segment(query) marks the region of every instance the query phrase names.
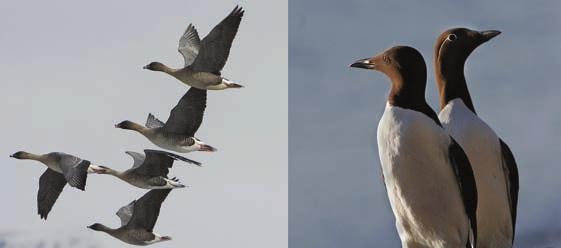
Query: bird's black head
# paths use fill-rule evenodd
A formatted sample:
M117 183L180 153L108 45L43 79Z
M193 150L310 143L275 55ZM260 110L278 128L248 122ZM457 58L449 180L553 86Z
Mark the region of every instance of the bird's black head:
M448 63L455 62L463 64L467 58L477 47L493 38L502 32L496 30L478 31L472 30L465 28L453 28L443 32L437 39L435 46L435 50L434 57L436 61L440 60L444 63Z
M163 64L159 62L152 62L142 68L154 71L165 71L167 67Z
M19 151L11 155L10 156L10 157L18 159L25 159L27 157L28 153L23 151Z

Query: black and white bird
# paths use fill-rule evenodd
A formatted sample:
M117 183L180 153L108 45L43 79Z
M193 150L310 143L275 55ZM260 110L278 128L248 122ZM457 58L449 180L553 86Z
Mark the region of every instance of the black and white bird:
M235 83L221 76L221 71L226 63L229 55L233 40L238 30L244 11L241 7L236 6L232 12L216 26L212 30L201 42L197 31L193 25L190 23L179 41L178 51L183 55L185 62L184 67L179 69L173 69L159 62L152 62L143 68L154 71L161 71L174 77L187 85L201 89L214 90L222 90L230 88L240 88L244 86Z
M10 155L10 157L23 160L34 160L42 163L48 167L46 171L41 176L39 180L39 188L37 198L38 213L42 219L46 220L50 211L67 183L71 186L84 191L86 186L87 174L96 172L102 169L98 166L92 165L89 160L84 160L75 156L60 152L55 152L44 154L35 154L23 151L20 151Z
M171 237L167 236L163 236L153 232L154 227L159 215L162 203L170 193L171 189L155 189L148 192L142 197L119 209L116 215L121 219L121 227L114 229L98 223L88 226L92 230L104 232L111 236L131 245L138 245L143 246L165 241L171 240Z
M477 240L476 212L477 198L477 190L469 161L462 149L443 129L436 114L425 101L426 73L426 66L422 55L413 48L405 46L395 46L371 58L356 61L351 67L377 70L387 75L392 82L384 113L379 123L377 135L379 156L388 196L396 221L396 225L403 247L468 247Z
M510 149L502 139L498 137L491 127L477 115L467 86L464 74L464 65L469 55L480 45L501 33L494 30L480 32L463 28L455 28L443 32L436 41L434 58L436 83L440 94L440 109L439 118L445 128L449 133L464 149L469 158L473 168L478 190L478 208L477 212L479 236L479 247L490 247L497 248L512 247L515 234L515 228L519 185L518 170L514 157Z
M168 119L165 123L156 118L151 114L149 114L145 126L127 120L115 125L118 128L136 131L144 136L154 144L164 149L182 153L186 153L194 151L200 151L213 152L217 150L213 147L206 144L194 136L201 124L206 106L207 91L191 87L172 110Z
M108 174L118 178L136 187L147 189L163 189L182 188L186 186L182 184L175 178L168 179L167 175L175 160L179 160L200 166L201 163L175 154L163 151L146 149L143 154L131 151L125 152L133 158L133 167L124 171L117 171L104 166L100 166L100 169L95 172L99 174Z

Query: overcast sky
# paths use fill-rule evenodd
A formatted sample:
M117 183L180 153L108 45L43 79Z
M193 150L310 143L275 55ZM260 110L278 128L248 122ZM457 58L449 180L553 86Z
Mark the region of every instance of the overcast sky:
M120 223L115 211L147 192L105 175L90 175L85 192L66 186L45 223L36 213L36 197L39 177L46 167L36 162L11 159L7 156L19 150L41 153L63 151L120 170L129 169L133 161L123 152L157 148L139 134L114 128L114 124L126 119L144 124L149 111L165 121L171 109L188 88L175 79L162 73L143 70L145 64L157 60L174 67L183 66L183 59L177 51L177 43L186 26L192 21L202 38L239 3L246 11L223 73L226 77L247 87L243 89L209 92L205 119L196 136L219 149L217 153L191 153L186 156L204 163L202 169L177 163L169 173L192 187L173 191L164 203L154 231L173 237L172 241L154 245L154 247L287 247L287 5L285 1L231 0L209 1L190 0L186 1L34 1L13 1L4 3L0 9L0 81L3 87L0 92L2 121L0 151L1 176L0 247L27 247L40 244L50 248L56 243L76 247L78 243L88 247L124 247L123 243L104 234L85 229L96 221L116 228Z
M466 77L477 112L510 146L518 162L521 182L516 247L561 247L558 238L561 234L561 198L559 194L561 166L559 162L561 130L560 100L561 84L558 73L561 67L560 3L556 1L447 1L404 1L330 0L295 0L290 2L289 15L289 162L290 166L289 179L289 244L291 248L398 247L399 243L393 217L382 182L376 142L376 127L383 112L389 85L388 79L382 73L347 68L355 60L374 55L394 45L410 45L422 51L428 66L427 100L434 108L438 107L437 91L434 84L432 62L433 45L438 35L447 28L462 26L480 30L497 29L504 33L475 50L466 64Z

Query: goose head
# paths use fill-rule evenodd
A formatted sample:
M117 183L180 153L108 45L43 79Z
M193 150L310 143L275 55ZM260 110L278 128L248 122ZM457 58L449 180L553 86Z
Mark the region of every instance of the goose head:
M160 71L164 72L169 70L169 68L165 65L159 62L152 62L142 68L145 69L153 71Z
M33 154L23 151L19 151L11 155L9 156L16 159L29 159L33 157Z
M123 129L139 131L145 128L141 125L131 121L127 120L125 120L115 125L116 128L120 128Z
M107 167L103 166L96 166L95 168L91 167L94 173L101 174L112 174L113 170Z
M88 228L95 231L107 231L109 228L108 227L104 225L99 223L96 223L94 224L86 227Z

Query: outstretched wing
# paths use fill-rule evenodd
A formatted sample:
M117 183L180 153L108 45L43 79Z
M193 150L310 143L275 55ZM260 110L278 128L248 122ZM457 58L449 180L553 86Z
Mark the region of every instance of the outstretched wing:
M458 182L465 208L467 216L470 222L472 236L473 238L472 244L477 244L477 221L476 217L477 201L477 191L475 179L471 165L467 156L463 150L452 137L450 137L451 141L449 148L449 158Z
M146 125L144 125L148 128L156 128L164 126L164 123L155 117L153 114L149 113L148 117L147 118Z
M89 167L90 163L88 160L84 160L69 154L61 153L51 153L58 158L58 162L61 169L66 180L70 186L77 188L81 190L85 190L86 183L87 177L87 171Z
M46 219L53 206L63 189L66 184L66 180L63 175L48 168L42 175L39 180L39 188L37 198L38 213L42 219Z
M519 177L517 165L514 157L510 149L506 143L501 139L500 140L501 148L503 164L503 169L507 185L506 185L509 195L510 210L511 210L512 226L513 236L512 234L513 241L515 236L515 230L517 214L517 208L519 185Z
M149 232L152 232L160 212L161 205L171 190L172 189L155 189L151 190L142 197L138 199L134 205L133 212L132 216L130 220L126 225L126 228L131 229L143 229Z
M145 159L145 155L137 152L131 151L124 152L133 158L133 164L132 168L138 168L143 163Z
M132 216L134 210L134 206L136 202L136 201L137 200L133 201L127 205L120 208L116 213L116 215L120 218L121 222L121 226L124 226L128 224Z
M238 30L244 11L241 7L236 6L232 12L216 26L212 30L202 41L200 49L198 54L192 65L193 69L196 71L201 71L219 74L227 61L233 40Z
M135 169L134 172L141 175L145 175L155 177L161 176L166 177L169 172L169 168L171 168L173 164L174 159L170 157L163 153L153 150L143 150L146 156L142 164Z
M166 177L169 172L169 168L173 167L173 162L178 159L190 163L195 164L200 166L200 163L175 154L164 151L158 150L153 150L147 149L143 151L146 155L146 157L141 165L135 169L135 173L146 175L154 177L159 176Z
M180 100L176 106L172 109L169 117L163 128L168 132L172 133L181 134L192 136L196 133L202 122L206 105L207 95L207 91L193 87L191 87Z
M185 62L185 67L190 66L198 55L201 44L201 42L197 31L193 25L189 24L179 41L178 51L183 55Z

